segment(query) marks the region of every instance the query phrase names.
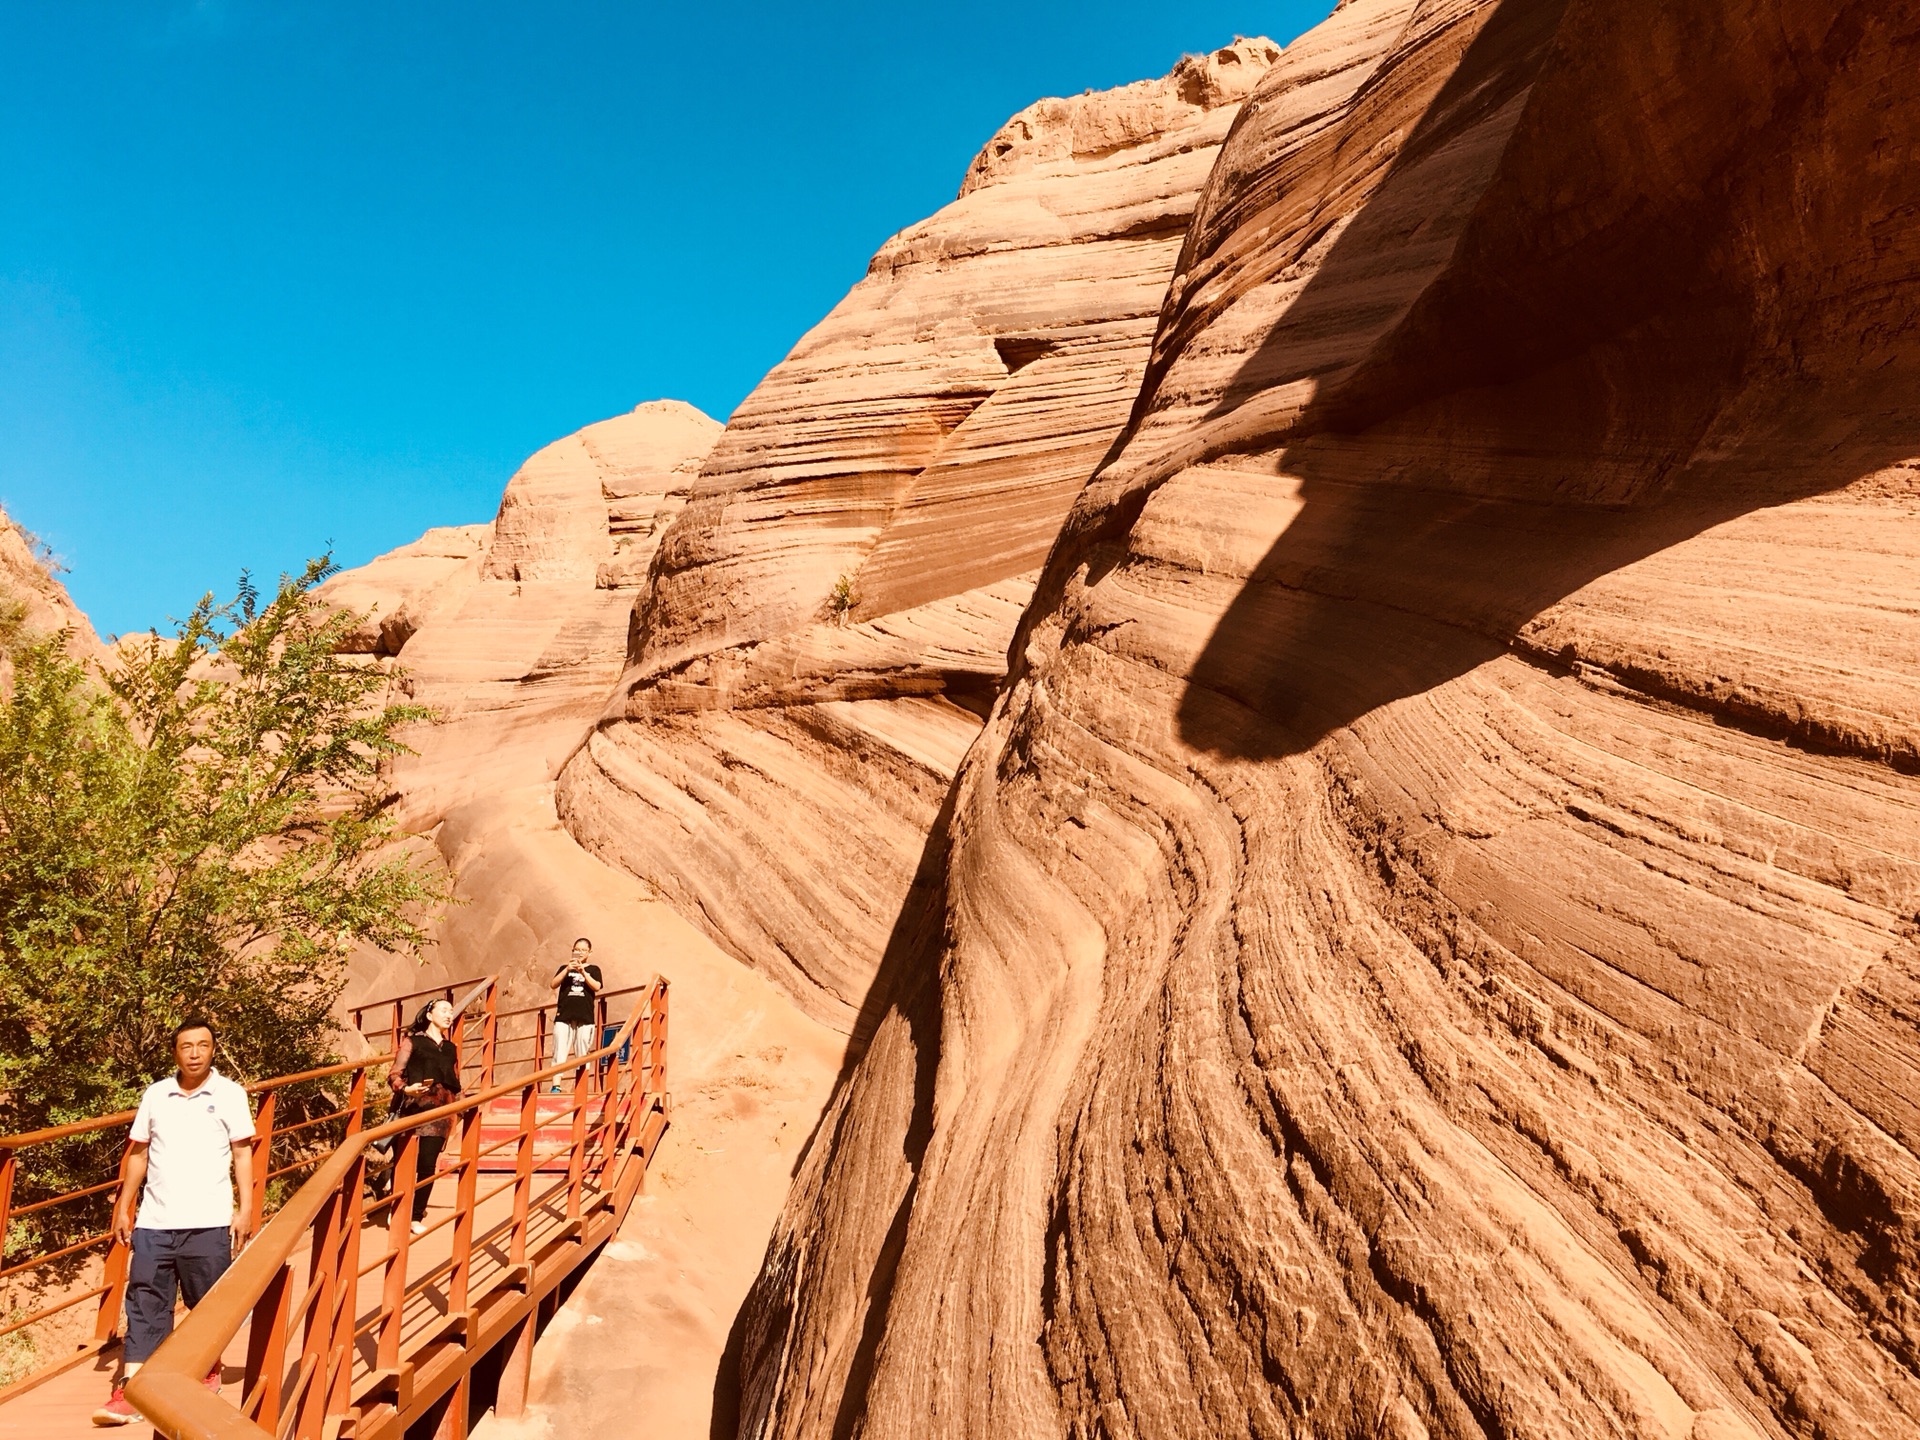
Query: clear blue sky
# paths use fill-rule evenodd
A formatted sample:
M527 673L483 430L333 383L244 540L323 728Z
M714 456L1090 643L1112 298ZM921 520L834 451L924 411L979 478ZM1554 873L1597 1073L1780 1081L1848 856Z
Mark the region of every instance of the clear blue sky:
M517 463L544 442L652 397L681 397L722 419L855 280L884 238L952 199L969 158L1009 114L1036 98L1142 79L1243 32L1290 40L1330 4L1034 0L1012 5L519 3L313 0L0 0L0 501L66 560L68 587L107 633L164 624L209 587L226 593L242 566L271 577L332 542L341 562L354 565L435 525L487 519Z

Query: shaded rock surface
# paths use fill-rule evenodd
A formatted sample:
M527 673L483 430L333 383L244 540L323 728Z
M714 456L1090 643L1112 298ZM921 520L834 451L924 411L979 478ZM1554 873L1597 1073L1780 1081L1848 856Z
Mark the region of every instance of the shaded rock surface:
M1126 432L1073 507L1018 633L1009 685L965 763L885 954L871 1037L810 1149L739 1331L741 1436L1424 1436L1872 1437L1920 1428L1920 952L1920 451L1919 6L1721 0L1680 8L1570 0L1351 0L1269 69L1219 152L1180 252ZM712 553L709 569L656 592L636 661L661 666L692 633L708 579L758 561ZM825 537L793 566L792 612L843 562Z
M730 952L768 974L812 1014L843 1030L863 1030L860 1009L925 860L926 839L998 684L1015 625L1067 509L1123 426L1143 374L1160 304L1203 180L1240 104L1278 52L1267 40L1239 40L1158 80L1029 107L986 146L954 204L889 240L859 283L739 407L707 459L636 603L626 672L598 729L562 775L557 798L565 824L590 850L649 882Z

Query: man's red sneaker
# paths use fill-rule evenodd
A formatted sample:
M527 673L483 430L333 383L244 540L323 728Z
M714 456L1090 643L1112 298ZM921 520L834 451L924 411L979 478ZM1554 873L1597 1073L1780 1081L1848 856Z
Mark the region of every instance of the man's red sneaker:
M109 1400L93 1412L91 1418L95 1426L119 1426L137 1422L145 1418L126 1400L123 1386L115 1386L111 1392Z

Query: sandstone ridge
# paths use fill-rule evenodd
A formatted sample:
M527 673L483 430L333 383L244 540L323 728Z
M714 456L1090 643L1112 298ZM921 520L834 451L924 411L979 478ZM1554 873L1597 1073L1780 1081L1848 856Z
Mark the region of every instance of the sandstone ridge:
M741 404L703 464L688 503L662 541L650 585L637 597L626 670L594 735L562 774L557 799L566 826L589 850L654 886L728 951L768 975L810 1013L843 1030L863 1032L861 1009L901 916L925 893L928 836L1001 678L1013 629L1068 508L1124 423L1140 382L1168 277L1212 159L1244 97L1278 52L1267 40L1241 40L1155 81L1038 105L1014 118L977 160L957 201L883 245L867 276Z
M7 612L17 611L16 620L29 633L50 634L65 631L69 633L69 652L94 656L102 653L100 642L85 614L77 607L53 572L55 567L44 546L0 508L0 606Z
M741 1436L897 1436L1872 1437L1920 1428L1920 952L1920 609L1920 114L1910 96L1920 6L1351 0L1270 67L1217 154L1183 241L1125 433L1076 501L1017 632L1014 668L947 801L916 916L896 928L872 1033L807 1157L739 1332Z
M421 539L329 580L322 593L335 604L371 614L352 645L384 662L398 659L406 695L439 711L441 720L408 736L416 752L395 769L401 823L410 830L429 831L455 804L504 789L550 780L584 738L620 670L632 604L665 531L688 497L694 474L722 427L685 402L661 399L589 426L535 452L508 483L492 523L431 529Z

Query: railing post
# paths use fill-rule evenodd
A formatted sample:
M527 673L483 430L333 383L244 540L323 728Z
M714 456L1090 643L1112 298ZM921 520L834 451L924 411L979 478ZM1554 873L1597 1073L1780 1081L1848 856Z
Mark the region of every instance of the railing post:
M656 983L652 1005L653 1019L654 1071L653 1078L655 1091L664 1098L667 1092L667 1063L668 1009L669 983L663 978Z
M389 1242L383 1284L382 1318L377 1343L377 1367L382 1370L398 1372L405 1303L412 1203L416 1188L419 1136L417 1129L399 1136L394 1162L396 1171L389 1197Z
M301 1370L307 1373L294 1431L297 1440L319 1440L330 1388L328 1381L328 1350L333 1334L339 1275L339 1231L345 1217L344 1197L337 1194L325 1205L314 1226L307 1280L308 1289L318 1287L318 1293L306 1310L301 1351Z
M635 1108L642 1113L657 1089L655 1081L655 1047L653 1033L655 1002L657 998L650 987L645 1011L636 1029L636 1043L643 1046L640 1061L638 1093Z
M0 1154L0 1269L4 1268L7 1239L10 1226L11 1204L16 1172L17 1152L10 1147Z
M575 1069L572 1092L571 1137L568 1155L568 1194L566 1217L569 1222L580 1222L583 1212L583 1192L586 1131L586 1094L585 1073L592 1066L580 1063Z
M265 1220L269 1173L271 1169L271 1148L277 1105L278 1091L269 1090L262 1098L256 1118L253 1151L252 1193L250 1197L254 1222L257 1226Z
M534 1055L532 1069L535 1073L544 1068L549 1053L547 1041L547 1012L545 1006L536 1009L535 1020Z
M460 1172L457 1187L457 1216L454 1228L451 1276L449 1286L449 1313L465 1317L470 1308L469 1300L480 1142L480 1123L484 1107L475 1106L460 1114ZM469 1347L477 1340L469 1325L464 1325L463 1340Z
M452 1028L447 1037L453 1051L455 1071L456 1075L462 1075L464 1070L463 1049L465 1034L465 1014L463 1010L454 1016Z
M509 1265L524 1266L527 1262L535 1139L539 1124L538 1085L530 1081L522 1090L519 1123L519 1141L516 1152L513 1221L509 1253Z
M101 1299L96 1319L94 1341L104 1344L117 1333L127 1283L130 1249L115 1236L110 1235L103 1267L103 1281L106 1287ZM131 1140L123 1150L118 1173L119 1183L114 1191L116 1208L119 1196L124 1189L131 1152Z
M600 1106L598 1123L595 1128L598 1142L594 1173L597 1183L604 1185L604 1177L617 1152L616 1148L621 1129L620 1096L623 1068L618 1050L611 1058L605 1082L600 1091Z
M595 995L594 1002L593 1039L589 1049L595 1052L603 1047L607 1026L607 1016L606 1001L601 996ZM592 1085L598 1090L601 1081L600 1066L597 1061L593 1067Z
M389 1056L397 1055L399 1051L403 1021L402 1008L403 1002L396 998L392 1004Z
M339 1276L333 1297L333 1325L328 1349L327 1400L323 1417L330 1418L347 1415L350 1405L358 1299L359 1260L363 1227L365 1162L363 1153L348 1167L338 1201L345 1212L339 1246Z
M498 1004L499 986L497 982L488 991L483 1027L480 1089L491 1088L495 1082L496 1053L498 1034Z
M252 1311L245 1376L243 1382L243 1408L270 1434L277 1433L282 1403L292 1286L291 1265L283 1263Z
M348 1101L348 1109L344 1137L351 1137L365 1128L364 1124L368 1071L364 1067L353 1074Z

